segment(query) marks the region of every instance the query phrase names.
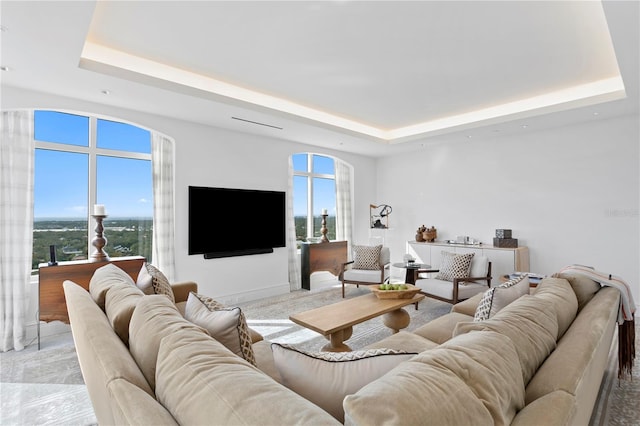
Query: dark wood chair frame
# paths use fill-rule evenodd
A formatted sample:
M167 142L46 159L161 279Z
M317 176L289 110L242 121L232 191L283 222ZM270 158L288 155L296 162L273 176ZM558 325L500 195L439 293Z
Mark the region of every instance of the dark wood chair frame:
M345 296L345 284L355 284L358 289L360 285L376 285L384 283L389 279L385 279L384 274L386 269L390 267L390 263L383 265L381 265L380 270L380 282L376 283L372 282L359 281L353 280L344 280L344 273L349 265L354 263L356 261L352 260L342 264L342 267L339 275L339 279L342 284L342 298L346 297Z
M453 295L452 299L449 299L429 294L428 291L423 290L422 289L420 293L424 294L429 297L435 299L454 304L466 299L458 299L459 287L460 283L469 282L486 281L488 289L491 287L491 270L492 266L490 261L488 261L487 276L479 277L472 277L454 278L452 283L453 287ZM417 274L421 273L432 272L437 272L437 270L431 270L433 269L425 270L421 270L417 270Z

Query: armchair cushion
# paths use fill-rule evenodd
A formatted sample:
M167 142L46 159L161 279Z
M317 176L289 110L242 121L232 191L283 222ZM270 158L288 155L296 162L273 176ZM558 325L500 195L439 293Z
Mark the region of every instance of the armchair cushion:
M417 279L415 285L428 295L432 295L443 299L452 300L453 298L453 282L434 278L432 279ZM479 284L474 282L470 282L465 285L461 282L458 287L458 300L467 299L479 293L484 292L488 288L486 284Z
M371 246L353 245L354 262L353 269L376 270L380 270L380 256L382 249L382 245Z
M469 276L472 277L484 277L488 276L489 258L486 256L474 256L471 261ZM486 283L486 281L475 281L481 283Z
M343 276L343 280L349 282L366 282L374 284L381 284L381 275L380 270L367 270L349 269L344 272ZM389 276L389 268L385 269L384 278L386 280Z
M454 278L460 278L469 277L471 262L474 256L474 253L468 253L458 254L446 251L442 251L442 261L439 272L434 279L448 281L453 281Z

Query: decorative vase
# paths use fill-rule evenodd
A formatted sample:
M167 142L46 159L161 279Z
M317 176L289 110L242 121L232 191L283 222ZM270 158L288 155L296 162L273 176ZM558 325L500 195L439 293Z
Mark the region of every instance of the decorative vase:
M415 236L416 242L424 242L423 235L423 233L421 232L417 232Z
M433 242L436 240L437 236L437 231L433 226L422 233L423 240L429 242Z

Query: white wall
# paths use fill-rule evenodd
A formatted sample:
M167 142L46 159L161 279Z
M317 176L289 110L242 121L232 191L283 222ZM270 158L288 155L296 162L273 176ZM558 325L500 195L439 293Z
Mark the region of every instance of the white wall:
M460 142L426 145L419 154L400 155L379 160L377 170L377 197L394 207L387 237L395 261L400 259L408 240L414 240L416 230L421 224L437 227L439 240L453 239L458 235L466 235L490 244L497 228L511 228L520 245L529 246L531 271L552 274L564 266L575 263L591 265L599 270L619 276L632 285L635 304L640 303L639 199L640 189L639 119L636 115L608 120L600 120L580 125L515 136L496 137L490 140L466 139Z

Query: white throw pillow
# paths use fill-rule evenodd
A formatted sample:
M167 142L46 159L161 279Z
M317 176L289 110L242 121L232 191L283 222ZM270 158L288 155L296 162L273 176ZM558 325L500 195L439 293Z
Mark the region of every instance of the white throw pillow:
M283 384L290 389L322 408L340 421L344 421L343 399L348 395L355 393L365 385L377 379L402 362L410 359L417 354L390 349L374 349L345 352L308 352L283 344L274 343L271 345L275 364L281 376Z
M192 292L190 291L185 308L185 319L207 330L211 336L237 355L256 366L256 361L252 346L252 340L244 315L239 307L227 307L209 297Z
M503 308L523 295L528 294L530 285L528 276L524 275L508 281L496 287L490 289L485 292L476 310L474 317L474 322L482 321L492 317Z
M435 278L440 280L451 281L455 278L460 278L469 277L471 262L475 253L468 253L458 254L445 251L441 251L442 259L441 265L438 273Z

